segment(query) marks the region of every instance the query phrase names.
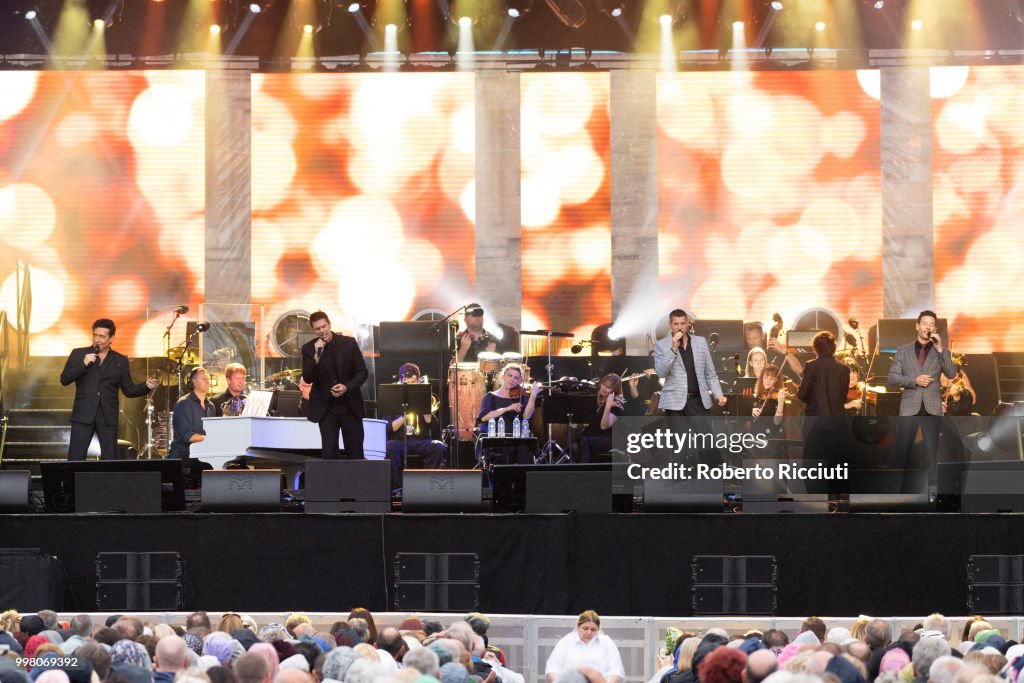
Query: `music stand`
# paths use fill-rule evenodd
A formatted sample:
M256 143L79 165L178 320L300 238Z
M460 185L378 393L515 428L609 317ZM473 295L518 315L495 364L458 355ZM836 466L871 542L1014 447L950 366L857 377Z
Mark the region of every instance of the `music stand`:
M377 393L378 414L387 415L402 415L407 422L410 413L420 416L431 414L431 406L432 400L430 386L426 384L401 384L378 384ZM408 444L407 446L408 433L407 424L402 426L403 438L403 469L407 468ZM387 429L392 430L390 420Z
M574 416L586 416L588 424L592 415L596 413L597 407L596 400L597 394L593 393L566 395L553 394L546 396L544 404L544 420L549 424L568 424L567 451L554 464L559 464L566 461L572 461L572 425ZM543 456L538 462L543 461Z

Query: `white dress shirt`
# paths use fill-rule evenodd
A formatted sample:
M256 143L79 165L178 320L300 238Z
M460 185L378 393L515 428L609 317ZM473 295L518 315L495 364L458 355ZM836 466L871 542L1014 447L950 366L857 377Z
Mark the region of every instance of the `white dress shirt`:
M606 677L617 676L623 681L625 677L624 668L618 650L612 639L602 633L596 635L586 644L580 638L577 631L573 630L557 643L546 663L545 675L553 673L557 675L562 671L582 666L590 666L601 672Z

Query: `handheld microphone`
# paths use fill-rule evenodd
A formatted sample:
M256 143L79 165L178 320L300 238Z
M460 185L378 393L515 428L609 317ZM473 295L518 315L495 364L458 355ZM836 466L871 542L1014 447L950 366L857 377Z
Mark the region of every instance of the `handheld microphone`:
M97 354L100 352L100 348L99 344L93 344L92 349L93 349L93 353Z
M175 308L175 313L178 315L183 315L189 311L189 307L186 305L180 305Z
M199 332L203 332L207 331L210 327L210 323L199 323L197 324L195 329Z

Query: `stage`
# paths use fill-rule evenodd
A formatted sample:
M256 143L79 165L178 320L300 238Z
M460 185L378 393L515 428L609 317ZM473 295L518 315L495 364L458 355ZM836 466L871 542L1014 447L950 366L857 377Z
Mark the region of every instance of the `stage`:
M38 548L63 562L67 585L64 605L53 607L70 612L97 610L95 562L98 552L176 551L182 555L184 610L345 611L358 604L376 612L395 609L394 564L396 553L476 553L479 557L479 610L488 613L574 614L592 608L604 615L693 615L691 561L694 555L774 555L777 562L777 617L814 614L967 613L969 555L1019 553L1024 530L1024 514L824 514L820 515L678 514L537 515L459 514L389 514L379 515L166 513L154 515L0 515L0 537L5 548Z

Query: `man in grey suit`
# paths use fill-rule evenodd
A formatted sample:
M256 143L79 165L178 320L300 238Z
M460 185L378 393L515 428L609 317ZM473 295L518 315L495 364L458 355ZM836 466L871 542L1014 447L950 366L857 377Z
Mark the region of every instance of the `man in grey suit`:
M686 312L676 308L669 315L670 335L658 341L654 349L654 363L657 374L665 379L658 406L671 416L707 416L712 404L711 395L723 407L726 403L708 345L705 338L689 334L692 326Z
M943 348L941 339L937 333L937 316L933 311L925 310L919 314L916 325L917 339L912 343L906 344L898 348L888 376L888 385L899 387L903 390L899 412L901 418L896 454L905 469L913 440L919 428L922 432L930 481L934 482L940 420L942 413L940 373L951 379L956 376L956 368L952 361L950 351Z

